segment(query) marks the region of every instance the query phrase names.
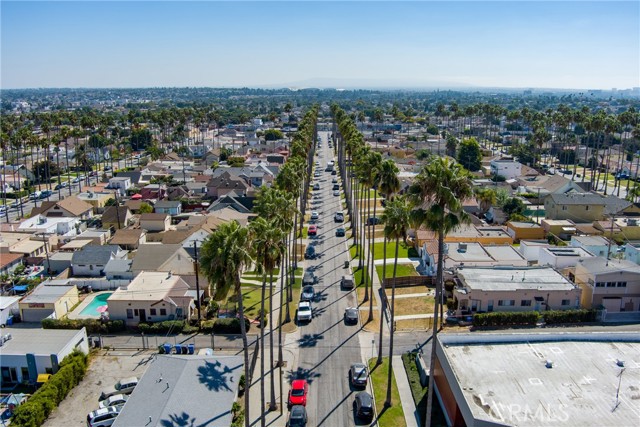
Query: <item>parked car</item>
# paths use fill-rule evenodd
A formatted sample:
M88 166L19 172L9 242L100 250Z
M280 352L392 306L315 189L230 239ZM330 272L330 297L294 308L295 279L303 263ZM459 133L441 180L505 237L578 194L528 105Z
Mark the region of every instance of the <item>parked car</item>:
M128 395L122 394L118 394L110 397L104 400L100 401L99 406L99 408L107 408L107 407L123 405L125 404L128 398Z
M336 170L332 170L331 175L337 175L337 171Z
M319 218L319 213L316 211L312 211L311 214L310 219L313 220L318 220Z
M298 303L297 318L298 322L311 321L312 319L312 310L311 303L308 301L302 301Z
M121 380L113 386L109 388L103 390L100 396L101 401L106 399L117 394L131 394L138 383L138 379L135 377L129 377Z
M341 288L344 289L353 289L354 287L354 280L353 275L349 274L347 275L343 275L341 281Z
M107 171L111 171L112 169L112 167L110 166L105 166L103 170L106 172Z
M306 248L305 255L305 259L311 259L315 258L316 254L315 248L313 246L309 246Z
M53 191L47 190L43 190L40 195L40 199L44 199L50 196L51 196L52 192Z
M345 310L344 317L346 325L347 324L357 324L358 322L359 315L359 311L357 307L347 307Z
M369 217L367 223L369 225L376 225L381 223L381 219L377 217Z
M302 379L292 380L291 388L289 392L288 399L288 405L291 409L295 405L306 406L307 400L307 396L309 387L307 381Z
M308 228L307 232L308 236L313 236L317 235L317 226L315 225L310 225Z
M344 216L343 212L339 211L334 214L334 221L339 223L344 222Z
M34 191L30 196L30 200L36 200L40 198L42 193L41 191Z
M307 423L307 415L305 406L301 405L293 405L291 408L286 426L289 427L306 427Z
M349 372L349 379L351 384L355 387L366 387L368 379L368 371L367 366L362 363L356 363L351 365Z
M313 187L313 190L316 191L320 190L320 185L319 183L315 183Z
M369 423L373 418L374 413L373 408L373 399L371 395L365 391L363 391L356 394L354 402L354 408L356 417Z
M333 192L333 196L340 196L340 191L338 190L334 190Z
M3 205L4 206L0 206L0 214L5 214L8 210L8 208L7 207Z
M336 184L333 185L332 189L334 190L338 190L340 189L340 185L336 183Z
M336 237L344 237L346 233L345 228L341 227L337 228L335 233Z
M338 181L337 177L333 178L332 179L332 184L337 184L338 182Z
M315 294L314 287L310 285L308 285L303 287L301 294L301 301L313 301Z
M312 271L306 270L303 277L303 283L302 281L303 286L312 285L314 285L316 280L315 276Z
M111 407L103 408L93 411L87 415L87 427L109 427L114 423L116 418L119 415L121 407Z

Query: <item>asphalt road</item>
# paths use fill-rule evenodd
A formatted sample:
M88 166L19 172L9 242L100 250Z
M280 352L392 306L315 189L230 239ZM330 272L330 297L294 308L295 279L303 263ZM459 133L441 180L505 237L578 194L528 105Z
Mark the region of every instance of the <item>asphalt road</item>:
M313 304L313 318L311 322L300 325L299 356L299 367L292 367L292 378L287 379L304 378L309 382L310 387L307 406L310 426L352 426L356 424L352 407L355 395L358 390L351 389L348 380L348 369L352 363L363 361L358 335L361 325L346 325L343 319L345 307L357 305L354 291L344 291L340 289L340 280L344 271L344 262L348 260L348 251L345 237L335 237L335 230L344 224L334 223L334 213L341 209L339 196L333 196L331 180L334 176L324 170L328 161L333 160L333 155L327 145L328 132L321 132L322 144L317 159L320 163L321 176L312 181L320 184L320 191L312 191L311 210L319 212L319 218L315 223L318 227L318 235L309 241L315 246L318 254L315 259L306 261L306 268L311 269L318 278L315 286L316 298Z

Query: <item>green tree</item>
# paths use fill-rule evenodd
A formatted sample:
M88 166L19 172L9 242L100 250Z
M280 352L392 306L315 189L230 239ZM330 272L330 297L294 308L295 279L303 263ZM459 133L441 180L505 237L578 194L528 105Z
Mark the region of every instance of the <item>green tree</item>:
M146 203L142 203L140 206L139 212L142 214L145 213L151 213L153 212L153 208L150 204Z
M227 164L232 167L240 167L244 166L245 162L245 158L243 157L229 157L227 160Z
M511 218L513 215L517 215L524 216L525 206L523 201L517 198L511 198L502 206L502 210Z
M491 207L497 203L497 195L495 190L488 188L487 188L476 191L476 199L479 203L479 207L482 213L486 213Z
M273 141L280 140L284 138L284 136L283 132L278 129L268 129L264 132L265 140L268 141Z
M33 172L35 176L36 182L44 182L48 181L50 176L59 174L59 169L57 165L53 162L49 160L44 160L34 164L32 172Z
M460 164L468 170L473 172L477 171L481 168L482 160L482 156L479 144L475 138L469 138L463 140L460 144L458 150L457 159Z
M458 143L458 141L456 137L450 134L449 133L446 139L446 151L447 155L451 157L455 157L457 149Z

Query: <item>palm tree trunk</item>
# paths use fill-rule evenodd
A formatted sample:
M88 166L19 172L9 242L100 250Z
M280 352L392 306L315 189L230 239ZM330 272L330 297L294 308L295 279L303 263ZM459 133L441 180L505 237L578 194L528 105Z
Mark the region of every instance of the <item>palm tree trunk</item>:
M244 316L243 298L242 296L239 271L236 275L236 282L235 287L238 298L238 307L240 319L240 326L244 351L243 350L244 360L245 388L244 392L245 410L245 427L250 427L250 403L249 394L251 383L249 360L249 351L246 327Z
M265 415L264 411L265 407L265 386L264 382L265 376L265 364L264 357L265 353L264 342L264 333L265 311L266 278L266 273L263 273L260 308L260 359L261 357L260 365L260 396L261 400L260 417L260 423L261 427L265 427Z
M394 264L393 277L394 281L392 284L392 293L390 313L390 328L388 368L387 389L385 404L385 408L392 405L391 397L392 385L392 379L393 371L392 367L393 347L395 329L394 320L395 296L395 281L397 270L399 242L399 238L397 236L395 240L396 246L394 260Z
M270 399L269 410L273 412L276 408L275 386L274 381L274 350L273 327L273 268L270 271L269 304L269 315L268 319L269 325L270 362L269 370L270 374Z
M386 274L386 254L383 259L383 270L381 284L381 302L380 319L379 336L378 357L375 365L379 365L382 363L383 345L383 328L385 312L385 305L387 300L386 293L385 284ZM383 246L383 251L385 255L386 253L387 241L387 237L385 235Z
M373 284L373 279L375 272L375 224L371 224L369 227L369 236L370 234L369 243L369 254L371 261L371 269L370 278L371 292L369 304L369 314L367 322L371 322L373 319L373 297L374 293ZM374 186L373 190L374 192L374 197L373 206L374 204L373 216L375 219L376 211L376 206L377 200L376 198L377 192Z

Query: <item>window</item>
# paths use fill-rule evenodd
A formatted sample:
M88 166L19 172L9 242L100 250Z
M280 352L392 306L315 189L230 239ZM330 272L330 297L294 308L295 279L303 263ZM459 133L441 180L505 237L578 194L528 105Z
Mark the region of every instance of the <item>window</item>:
M150 311L150 315L156 315L156 310L155 308L151 308Z
M616 286L616 282L607 282L606 285L606 287L614 287Z
M564 205L562 208L563 211L566 211L567 209L566 205L565 207Z
M532 305L532 301L530 300L521 300L521 306L530 306Z
M617 282L617 287L625 287L627 286L627 282Z
M515 300L499 300L498 302L498 306L514 306L515 304Z
M570 304L570 300L568 299L564 299L561 301L561 305L564 306L569 306Z
M92 265L90 265L90 270L93 270L94 268L94 266Z
M587 205L585 208L586 212L587 211L589 210L589 206Z
M605 283L603 282L596 282L596 287L604 287L605 285Z
M161 316L165 316L166 314L166 309L162 308L160 310L160 314Z
M139 309L134 309L134 315L137 316L139 315L138 310Z
M22 367L21 369L21 373L22 379L23 381L28 380L29 380L29 371L27 367Z
M133 310L131 309L126 309L127 317L127 319L133 319Z

